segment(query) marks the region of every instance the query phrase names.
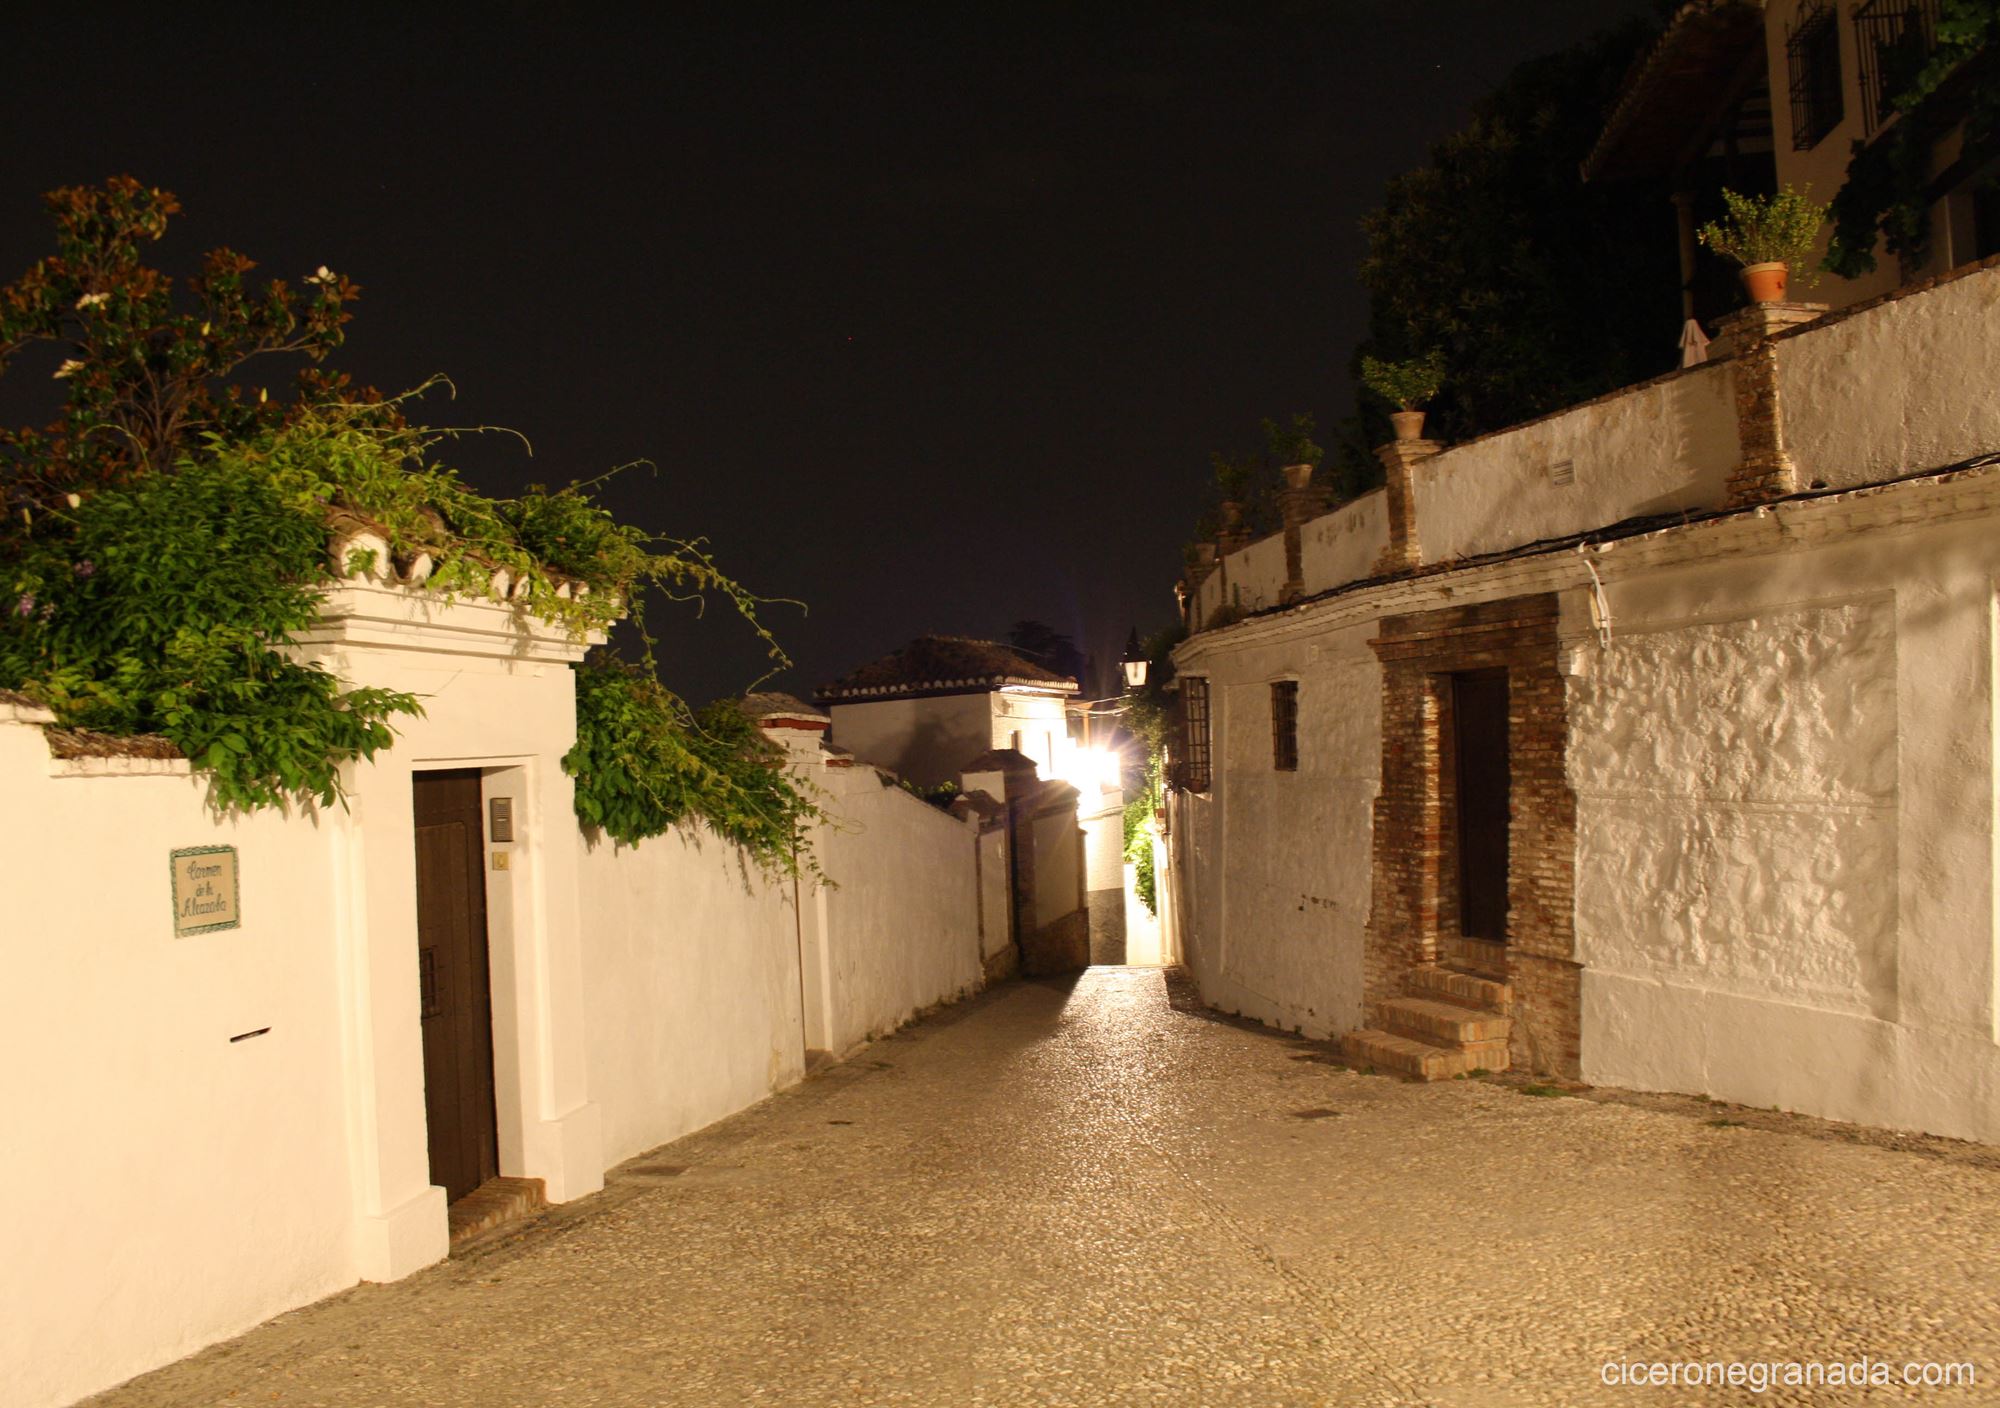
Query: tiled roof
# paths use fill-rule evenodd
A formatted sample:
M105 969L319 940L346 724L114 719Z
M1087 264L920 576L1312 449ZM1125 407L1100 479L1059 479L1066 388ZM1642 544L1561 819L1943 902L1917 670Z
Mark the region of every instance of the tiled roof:
M1633 64L1596 144L1581 166L1586 181L1667 174L1675 165L1708 146L1714 134L1702 126L1719 120L1716 103L1740 90L1734 86L1761 74L1765 23L1764 0L1688 0L1672 15L1662 33Z
M987 692L1006 686L1021 687L1057 694L1073 694L1079 689L1075 681L1041 666L1010 647L996 642L946 636L923 636L897 651L859 668L816 691L820 704L936 694Z

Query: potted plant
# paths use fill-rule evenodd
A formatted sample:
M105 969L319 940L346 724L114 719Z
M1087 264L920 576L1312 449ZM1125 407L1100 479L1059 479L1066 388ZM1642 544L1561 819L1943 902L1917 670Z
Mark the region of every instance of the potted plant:
M1709 249L1740 264L1743 281L1750 298L1757 303L1784 300L1791 267L1805 268L1829 208L1787 185L1769 197L1748 196L1726 188L1722 193L1727 213L1722 221L1711 221L1697 232L1700 240Z
M1243 500L1258 466L1253 458L1233 459L1218 452L1212 452L1211 459L1216 484L1221 496L1220 510L1224 531L1233 530L1241 525Z
M1310 438L1316 429L1315 418L1309 413L1294 413L1288 427L1267 418L1263 423L1263 429L1272 459L1280 465L1288 487L1294 490L1306 489L1313 472L1323 459L1325 450Z
M1436 396L1444 380L1444 363L1442 353L1435 349L1421 357L1399 362L1388 362L1364 355L1361 365L1362 382L1369 390L1399 408L1390 415L1398 440L1415 440L1421 438L1425 415L1421 407Z

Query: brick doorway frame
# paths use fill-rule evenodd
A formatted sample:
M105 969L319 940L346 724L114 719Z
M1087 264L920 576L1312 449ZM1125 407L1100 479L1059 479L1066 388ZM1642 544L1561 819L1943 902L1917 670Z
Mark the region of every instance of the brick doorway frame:
M1364 995L1368 1006L1402 995L1412 968L1438 962L1459 937L1452 675L1501 668L1507 672L1510 781L1507 939L1497 959L1514 994L1511 1059L1519 1067L1577 1079L1580 1071L1580 975L1574 936L1575 799L1566 777L1566 682L1560 666L1558 597L1542 594L1383 618L1372 646L1383 669L1381 789L1374 805L1371 911L1364 942Z

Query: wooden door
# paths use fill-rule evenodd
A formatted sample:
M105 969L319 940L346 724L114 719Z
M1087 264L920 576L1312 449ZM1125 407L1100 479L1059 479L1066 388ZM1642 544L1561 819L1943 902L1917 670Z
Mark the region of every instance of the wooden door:
M415 773L414 793L419 959L426 1100L431 1178L455 1201L498 1173L491 1028L491 990L484 891L481 777L477 769Z
M1502 941L1507 935L1511 769L1509 753L1507 672L1503 669L1462 673L1452 676L1458 830L1458 859L1460 931L1463 937Z

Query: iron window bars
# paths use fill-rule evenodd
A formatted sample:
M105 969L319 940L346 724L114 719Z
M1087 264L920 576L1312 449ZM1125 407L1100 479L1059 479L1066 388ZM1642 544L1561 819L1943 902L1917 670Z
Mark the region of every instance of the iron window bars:
M1869 0L1855 10L1854 21L1859 64L1865 136L1872 135L1891 114L1895 98L1907 91L1935 49L1940 0Z
M1298 768L1297 711L1298 705L1298 681L1278 681L1271 684L1271 706L1273 745L1273 765L1275 770L1294 771Z
M1180 771L1182 786L1193 792L1207 792L1211 785L1211 758L1210 717L1208 679L1192 675L1181 679L1182 722L1185 753Z
M1807 0L1788 29L1786 41L1794 149L1809 150L1838 125L1845 114L1837 10L1825 0Z

